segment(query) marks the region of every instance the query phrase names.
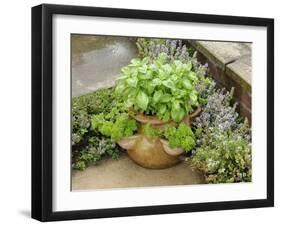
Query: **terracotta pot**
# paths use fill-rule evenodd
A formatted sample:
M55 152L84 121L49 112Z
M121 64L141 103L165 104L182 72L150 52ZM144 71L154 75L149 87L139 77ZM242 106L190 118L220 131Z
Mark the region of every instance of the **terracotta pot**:
M118 143L122 148L126 149L129 156L133 161L145 168L158 169L171 167L180 162L179 156L185 151L179 148L170 148L167 140L161 139L157 137L153 138L147 137L143 132L144 126L148 123L155 128L163 128L167 125L173 125L177 123L171 121L165 122L161 120L156 116L147 116L140 114L136 114L135 119L141 123L141 127L136 135L122 139ZM190 121L200 113L201 109L199 107L192 115L188 115L184 117L183 121L186 125L190 126Z
M164 150L168 155L173 156L177 156L181 155L184 151L183 149L179 148L171 148L169 145L168 141L163 139L160 139L160 141L164 149Z
M129 138L125 138L118 142L121 147L126 149L129 156L132 160L141 166L147 168L156 169L167 168L172 166L176 164L180 161L177 156L173 156L166 153L162 144L159 138L149 138L142 134L138 134Z
M149 123L152 127L157 128L162 128L167 125L174 125L177 124L173 121L164 122L163 120L159 119L159 117L157 116L144 115L140 113L135 113L137 114L133 117L139 122L145 124ZM196 116L200 114L201 110L200 106L199 108L198 106L197 109L190 115L187 114L183 119L182 122L183 122L188 126L190 126L191 122Z

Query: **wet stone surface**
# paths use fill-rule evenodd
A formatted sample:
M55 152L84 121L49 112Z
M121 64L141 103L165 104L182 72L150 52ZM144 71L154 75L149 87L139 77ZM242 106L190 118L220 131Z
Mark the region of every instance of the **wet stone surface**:
M75 97L83 95L101 88L110 87L114 85L116 76L120 73L121 68L129 64L130 60L136 56L136 48L134 42L128 38L121 37L95 36L73 35L72 38L72 97Z

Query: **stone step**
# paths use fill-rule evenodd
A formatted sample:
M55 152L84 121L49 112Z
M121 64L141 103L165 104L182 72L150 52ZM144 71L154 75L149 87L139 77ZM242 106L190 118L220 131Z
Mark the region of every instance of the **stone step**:
M234 96L235 100L239 103L238 109L241 115L248 118L251 122L251 93L252 71L252 44L250 43L235 42L207 41L190 41L190 43L198 52L198 60L203 64L208 63L211 76L215 79L219 87L224 87L229 90L233 87L235 87L235 91Z

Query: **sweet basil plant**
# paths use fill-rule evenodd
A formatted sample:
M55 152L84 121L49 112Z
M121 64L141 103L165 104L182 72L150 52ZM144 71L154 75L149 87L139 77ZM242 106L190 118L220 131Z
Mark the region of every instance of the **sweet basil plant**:
M152 63L148 58L138 59L133 59L129 65L123 68L116 87L115 92L119 98L123 99L127 105L129 107L133 108L136 112L140 112L147 115L156 115L161 119L165 121L173 120L174 121L179 122L183 119L185 115L191 113L198 104L198 93L195 88L195 86L198 82L198 78L196 74L192 69L192 62L184 63L177 60L168 63L167 56L165 53L161 53Z

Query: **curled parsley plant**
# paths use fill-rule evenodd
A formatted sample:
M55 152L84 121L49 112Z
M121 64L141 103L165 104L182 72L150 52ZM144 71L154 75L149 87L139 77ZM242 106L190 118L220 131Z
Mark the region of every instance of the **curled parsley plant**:
M123 104L119 103L114 107L110 113L106 114L102 113L97 115L94 115L92 119L92 129L97 131L101 133L103 135L107 137L110 137L113 141L117 141L125 137L131 136L138 128L138 124L136 120L131 118L126 110L126 109Z
M164 137L168 140L170 148L181 148L187 152L192 150L195 146L195 137L193 132L190 127L187 126L183 123L179 123L181 124L177 127L179 128L171 127L167 127L164 133Z
M159 137L165 139L167 139L170 147L173 148L181 148L186 152L188 152L192 150L195 146L195 136L193 132L190 127L183 123L180 123L179 126L167 126L163 129L155 128L151 127L150 124L146 124L144 128L144 134L148 136L149 137Z

